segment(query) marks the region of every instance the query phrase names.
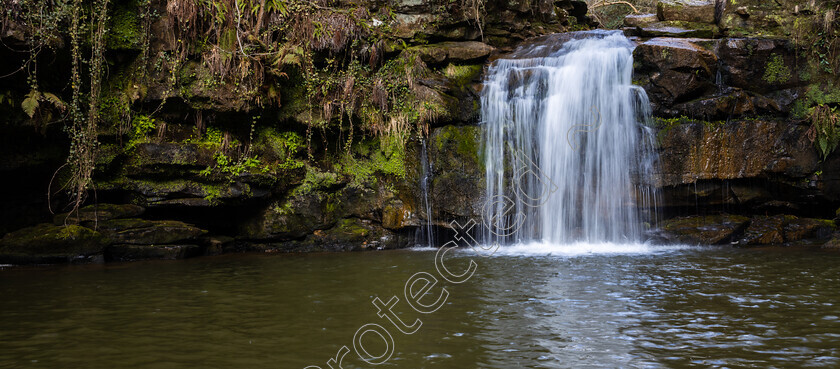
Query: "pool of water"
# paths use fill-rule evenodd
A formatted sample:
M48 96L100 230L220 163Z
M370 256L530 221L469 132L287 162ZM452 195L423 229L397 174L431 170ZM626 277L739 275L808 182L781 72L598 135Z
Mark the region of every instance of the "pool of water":
M326 362L347 345L343 368L371 368L354 350L354 333L366 324L378 324L394 341L388 348L379 334L360 334L359 346L373 356L394 352L379 367L406 368L504 368L839 367L840 358L840 254L804 250L660 247L640 245L532 245L503 248L493 256L483 258L467 248L448 253L446 262L452 272L463 270L472 258L477 268L472 278L458 285L441 279L421 301L434 302L444 287L448 295L439 310L421 315L405 303L405 282L420 271L439 278L432 249L331 254L235 255L178 261L78 266L9 268L0 271L0 368L280 368L329 367ZM389 300L393 295L401 299L392 309L403 323L421 322L414 334L403 334L385 317L378 316L372 299Z

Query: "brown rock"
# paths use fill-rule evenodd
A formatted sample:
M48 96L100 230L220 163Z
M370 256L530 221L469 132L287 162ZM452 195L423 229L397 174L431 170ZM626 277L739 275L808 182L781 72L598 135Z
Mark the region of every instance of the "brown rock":
M783 227L795 217L783 215L754 217L751 221L750 224L745 231L743 236L738 240L739 245L779 245L785 242Z
M717 70L717 57L713 53L698 44L708 40L690 39L654 38L639 45L634 51L634 57L637 64L636 75L648 79L639 81L645 88L652 101L657 104L669 106L675 103L683 102L717 90L715 83L715 78Z
M747 226L749 219L742 216L722 214L724 215L700 216L694 216L671 219L664 222L662 227L665 232L673 236L682 243L713 245L727 243Z

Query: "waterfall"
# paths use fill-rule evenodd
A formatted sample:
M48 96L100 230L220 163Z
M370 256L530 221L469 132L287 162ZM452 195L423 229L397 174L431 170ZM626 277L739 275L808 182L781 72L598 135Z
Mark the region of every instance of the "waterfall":
M429 194L433 170L432 164L428 157L427 143L425 138L421 138L421 163L422 171L419 185L423 198L424 207L426 218L426 224L422 226L418 230L418 234L415 238L416 244L430 247L434 247L435 243L435 239L433 223L432 207Z
M486 198L491 199L485 209L485 242L504 243L538 241L550 243L603 242L623 243L641 241L649 213L644 209L655 209L656 193L654 183L656 160L653 131L645 125L650 120L650 105L644 90L632 84L634 44L619 31L591 31L553 35L534 45L517 50L508 58L496 60L489 68L481 95L481 117L486 175ZM530 175L521 176L521 165L533 169ZM533 203L535 198L547 198L545 202Z

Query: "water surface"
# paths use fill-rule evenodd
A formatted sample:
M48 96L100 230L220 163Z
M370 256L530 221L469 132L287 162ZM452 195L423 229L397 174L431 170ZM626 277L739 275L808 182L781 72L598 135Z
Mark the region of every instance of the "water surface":
M302 368L312 364L328 369L326 362L345 344L351 349L343 368L368 368L352 351L353 332L367 323L378 323L390 331L396 344L393 356L381 368L519 368L840 367L840 254L780 249L749 250L628 245L564 246L537 244L502 249L497 255L485 259L468 250L455 251L448 263L453 271L473 258L479 267L475 275L463 284L442 283L449 293L445 306L430 314L417 314L404 303L404 281L421 270L436 275L432 250L290 255L238 255L178 261L60 267L8 268L0 272L0 368ZM401 300L394 309L405 322L421 319L423 326L413 335L403 335L377 314L371 302L376 296L386 301L394 294ZM365 345L372 354L384 349L367 334Z

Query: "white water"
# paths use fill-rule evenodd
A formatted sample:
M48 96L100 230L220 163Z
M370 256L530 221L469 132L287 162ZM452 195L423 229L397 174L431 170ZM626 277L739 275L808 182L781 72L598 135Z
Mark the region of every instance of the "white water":
M484 242L516 243L518 248L529 247L536 253L546 253L548 246L556 250L560 244L571 253L599 249L605 252L641 252L650 247L640 243L647 218L640 209L654 209L656 195L653 184L655 161L652 132L643 124L649 119L649 103L644 90L632 84L633 44L619 32L596 31L567 34L549 38L541 44L517 51L511 59L499 59L490 66L482 93L483 148L486 168L486 198L492 200L485 210ZM539 175L522 175L527 168ZM517 162L515 152L526 159Z

